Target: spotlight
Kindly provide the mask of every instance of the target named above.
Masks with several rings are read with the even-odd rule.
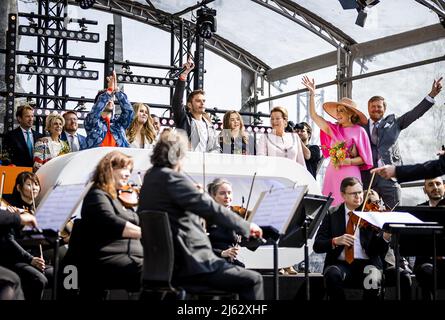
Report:
[[[367,17],[367,11],[366,13],[365,8],[364,8],[358,11],[358,13],[357,20],[356,18],[355,24],[361,27],[364,27]]]
[[[28,65],[36,65],[36,62],[33,56],[31,55],[27,55],[28,63]]]
[[[122,67],[122,72],[127,75],[131,75],[134,73],[130,70],[130,66],[128,64],[124,64]]]
[[[261,118],[262,114],[263,113],[259,112],[253,116],[253,122],[250,124],[256,126],[264,124],[263,123],[263,122]]]
[[[73,108],[75,109],[73,110],[82,111],[86,109],[85,102],[83,101],[79,101],[77,105]],[[86,98],[83,96],[81,96],[81,98]]]
[[[88,29],[88,28],[83,21],[79,21],[79,25],[81,33],[82,32],[86,32]]]
[[[27,20],[28,18],[29,25],[30,27],[35,28],[39,25],[34,21],[33,17],[28,17]]]
[[[92,5],[94,5],[96,1],[94,0],[76,0],[79,4],[79,6],[83,9],[88,9],[92,7],[94,6]]]
[[[217,29],[216,10],[203,6],[205,7],[203,7],[197,11],[197,29],[199,34],[202,38],[209,39],[212,37],[213,33],[215,33]]]

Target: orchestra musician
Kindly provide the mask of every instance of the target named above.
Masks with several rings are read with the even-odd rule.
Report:
[[[52,278],[53,268],[46,265],[42,255],[33,255],[24,249],[15,239],[15,235],[19,233],[23,225],[36,227],[37,223],[34,216],[28,212],[20,213],[15,207],[8,207],[8,210],[11,210],[10,217],[15,216],[14,221],[0,228],[0,265],[15,272],[19,276],[21,280],[24,296],[26,300],[42,300],[43,291]],[[1,215],[6,214],[2,212]]]
[[[23,290],[22,290],[20,278],[16,273],[11,270],[4,267],[0,266],[0,300],[23,300],[24,298]],[[5,230],[9,230],[11,228],[19,228],[21,225],[24,226],[36,227],[37,223],[35,217],[28,213],[20,214],[12,214],[8,211],[0,210],[0,237],[3,238]],[[3,247],[0,247],[0,261],[2,256],[8,253],[3,251]]]
[[[138,215],[132,209],[126,208],[118,198],[118,190],[127,185],[133,166],[133,158],[118,151],[111,151],[98,164],[92,176],[93,185],[84,199],[81,211],[82,231],[79,235],[81,243],[81,256],[79,276],[80,297],[88,299],[101,299],[105,289],[125,289],[131,292],[136,292],[140,289],[143,257],[142,245],[140,241],[141,232]]]
[[[374,299],[378,297],[381,285],[383,264],[382,260],[388,249],[388,243],[390,239],[390,234],[380,232],[370,227],[356,227],[358,222],[353,211],[360,207],[363,201],[363,188],[360,180],[355,177],[348,177],[341,180],[340,191],[344,202],[337,207],[332,207],[324,219],[316,236],[313,248],[316,253],[327,253],[325,260],[323,276],[325,280],[327,294],[330,300],[345,300],[344,287],[349,286],[358,287],[364,289],[363,299]]]
[[[216,255],[225,259],[229,262],[242,267],[246,267],[243,263],[237,259],[240,248],[238,244],[239,236],[232,230],[213,224],[207,224],[208,226],[207,230],[213,250]],[[208,192],[215,201],[221,205],[232,210],[231,207],[233,198],[232,191],[232,186],[230,182],[224,179],[217,178],[207,185]]]
[[[138,212],[146,210],[163,211],[168,213],[173,236],[175,251],[173,282],[176,286],[185,283],[204,286],[214,289],[237,293],[242,300],[259,300],[264,298],[263,283],[262,276],[257,272],[245,269],[228,262],[214,253],[209,239],[200,221],[201,216],[211,223],[225,228],[232,229],[241,235],[247,237],[251,236],[262,237],[262,231],[256,224],[247,222],[223,206],[215,202],[208,194],[200,192],[196,187],[182,172],[182,162],[188,148],[187,135],[178,129],[174,131],[165,129],[161,134],[151,156],[152,168],[146,172],[141,190]]]
[[[34,214],[35,214],[34,209],[35,204],[33,199],[36,199],[40,192],[40,182],[37,175],[35,173],[24,171],[17,175],[13,192],[10,196],[4,196],[10,205],[19,209],[23,209]]]

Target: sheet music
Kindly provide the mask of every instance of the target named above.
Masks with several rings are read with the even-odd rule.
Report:
[[[406,212],[362,212],[354,211],[355,214],[373,225],[382,228],[385,223],[425,223],[419,219],[411,214]]]
[[[298,186],[300,187],[292,188],[274,189],[270,191],[266,191],[262,192],[253,212],[252,222],[253,222],[260,226],[271,226],[278,230],[280,234],[284,234],[289,223],[298,206],[307,190],[307,186]]]
[[[72,184],[70,185],[58,185],[52,190],[47,193],[49,193],[42,201],[37,209],[36,214],[38,225],[40,229],[49,229],[60,232],[82,199],[84,195],[89,189],[90,185],[86,186],[83,184]]]

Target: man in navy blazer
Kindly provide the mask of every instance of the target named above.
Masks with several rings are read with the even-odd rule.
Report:
[[[410,125],[416,120],[425,114],[435,103],[434,98],[441,90],[442,86],[441,82],[442,78],[434,81],[430,93],[415,107],[398,118],[393,114],[384,117],[387,105],[384,98],[380,96],[373,96],[368,102],[368,110],[370,118],[367,125],[364,127],[367,132],[370,139],[372,151],[374,168],[386,165],[393,165],[398,166],[403,164],[397,140],[402,130],[406,129]],[[400,202],[401,196],[401,192],[400,185],[394,180],[387,180],[383,179],[379,176],[375,176],[372,187],[378,194],[382,196],[384,203],[390,207],[394,207]],[[362,179],[365,189],[369,185],[371,178],[369,170],[367,171],[362,171]]]
[[[69,110],[64,113],[63,116],[65,120],[65,124],[64,129],[61,135],[61,140],[67,141],[70,147],[70,151],[73,152],[85,149],[87,148],[86,143],[86,137],[77,133],[78,127],[78,119],[77,115],[75,111]]]
[[[12,164],[25,167],[32,167],[34,162],[33,158],[35,142],[43,136],[43,135],[32,129],[34,118],[34,109],[29,105],[18,106],[16,113],[16,118],[19,123],[19,127],[11,131],[6,132],[3,141],[3,148],[8,154]]]

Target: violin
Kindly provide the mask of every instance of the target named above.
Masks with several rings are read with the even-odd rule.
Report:
[[[230,206],[230,209],[234,212],[241,216],[243,219],[247,220],[249,216],[251,213],[251,211],[241,206]]]
[[[138,205],[139,201],[140,188],[134,185],[127,185],[117,190],[118,199],[120,200],[124,207],[128,209],[136,207]]]

